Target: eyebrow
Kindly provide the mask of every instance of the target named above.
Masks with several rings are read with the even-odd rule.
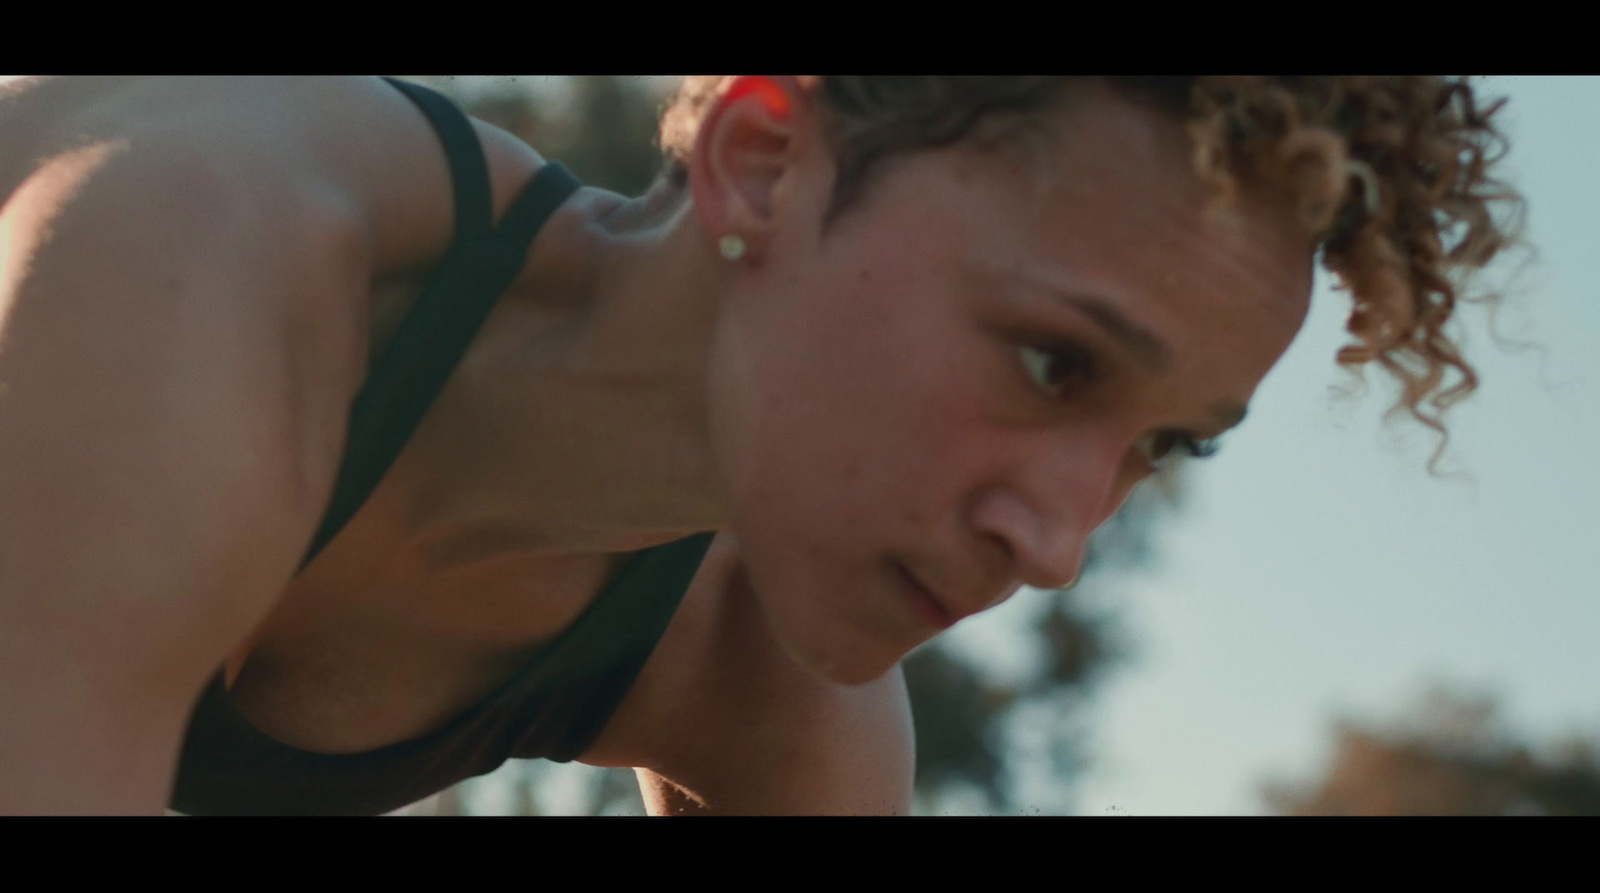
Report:
[[[1157,372],[1164,373],[1170,369],[1172,353],[1170,346],[1157,334],[1133,321],[1108,302],[1092,296],[1057,292],[1061,299],[1075,306],[1133,354],[1143,360]],[[1210,406],[1209,412],[1222,430],[1230,429],[1240,424],[1247,415],[1247,406],[1231,400],[1221,400]]]
[[[1130,319],[1109,303],[1095,297],[1057,292],[1060,298],[1080,310],[1132,353],[1158,372],[1167,372],[1171,366],[1172,351],[1169,345],[1158,335]]]

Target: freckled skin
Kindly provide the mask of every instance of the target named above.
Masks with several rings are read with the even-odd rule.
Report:
[[[1023,584],[1059,586],[1077,576],[1086,539],[1149,470],[1134,446],[1146,433],[1168,427],[1200,429],[1216,400],[1245,402],[1297,332],[1308,306],[1312,251],[1282,204],[1251,192],[1234,212],[1206,214],[1208,193],[1190,170],[1187,138],[1179,124],[1095,87],[1064,103],[1047,146],[987,152],[963,147],[895,159],[870,186],[864,201],[823,233],[819,225],[832,171],[819,157],[799,162],[791,189],[776,193],[774,234],[759,263],[743,266],[728,287],[711,352],[712,441],[730,493],[733,525],[753,586],[780,640],[804,665],[839,681],[873,679],[934,632],[903,604],[889,561],[905,564],[951,609],[964,615],[1000,602]],[[1070,332],[1097,351],[1107,381],[1063,402],[1042,398],[1020,368],[1017,334]],[[1017,277],[1099,296],[1171,345],[1172,368],[1161,377],[1143,370],[1082,316],[1027,288],[1003,295]]]

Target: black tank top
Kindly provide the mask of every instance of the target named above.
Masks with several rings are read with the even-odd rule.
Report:
[[[511,679],[448,725],[428,735],[370,752],[340,755],[306,752],[279,742],[256,729],[233,708],[220,670],[207,686],[193,712],[182,749],[171,806],[184,814],[376,814],[395,810],[467,778],[490,772],[510,758],[575,759],[598,736],[663,634],[713,538],[709,532],[630,555],[592,604]],[[357,511],[392,465],[498,298],[520,271],[532,242],[548,216],[578,188],[579,183],[560,163],[549,162],[531,179],[495,228],[486,161],[470,123],[451,101],[416,84],[391,80],[427,117],[445,147],[455,192],[455,241],[352,403],[345,453],[326,513],[300,566],[308,564]]]

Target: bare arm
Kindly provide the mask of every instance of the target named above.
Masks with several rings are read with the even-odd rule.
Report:
[[[817,693],[786,705],[783,714],[723,729],[719,740],[705,740],[706,759],[685,761],[666,770],[636,769],[646,808],[654,815],[908,815],[912,798],[913,748],[910,713],[902,674],[898,668],[878,681],[853,688]]]
[[[343,323],[326,324],[296,308],[348,305],[367,279],[359,234],[339,221],[336,198],[300,188],[289,166],[254,163],[249,178],[215,143],[168,141],[148,132],[119,135],[101,116],[67,141],[35,130],[31,157],[14,135],[0,152],[0,366],[0,813],[160,813],[166,800],[188,710],[205,679],[274,602],[295,565],[330,484],[341,430],[329,424],[362,360]]]

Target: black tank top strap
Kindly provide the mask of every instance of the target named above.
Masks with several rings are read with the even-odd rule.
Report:
[[[462,111],[449,99],[434,91],[416,84],[392,78],[384,78],[419,107],[439,137],[446,154],[455,194],[455,239],[459,241],[486,236],[492,229],[492,201],[489,174],[481,146],[474,129]]]
[[[427,115],[445,148],[455,195],[456,239],[383,353],[372,366],[366,382],[353,401],[348,423],[346,448],[326,513],[300,565],[308,565],[359,509],[395,461],[497,301],[525,264],[528,248],[551,213],[582,185],[560,162],[547,162],[516,197],[499,229],[492,228],[492,205],[488,173],[480,144],[469,120],[449,99],[416,84],[390,80]]]

